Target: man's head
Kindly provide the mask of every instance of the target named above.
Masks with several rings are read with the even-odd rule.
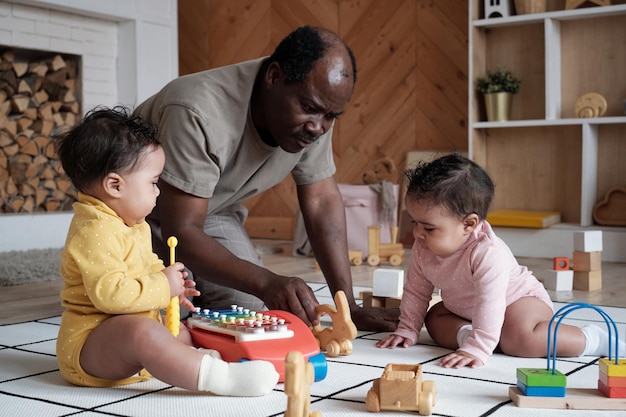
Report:
[[[322,58],[330,47],[343,47],[349,56],[352,67],[352,74],[346,73],[341,75],[345,77],[352,77],[355,83],[357,78],[356,62],[353,54],[350,48],[346,45],[344,41],[333,32],[323,28],[307,26],[303,26],[296,29],[281,41],[271,56],[263,63],[265,71],[272,62],[278,63],[284,72],[286,82],[302,82],[306,80],[307,76],[317,61]]]
[[[305,26],[297,29],[280,42],[275,51],[262,65],[252,106],[252,116],[256,127],[264,141],[273,146],[279,146],[285,151],[295,153],[310,145],[330,129],[334,121],[343,111],[353,92],[356,79],[356,65],[352,52],[339,36],[327,29]]]

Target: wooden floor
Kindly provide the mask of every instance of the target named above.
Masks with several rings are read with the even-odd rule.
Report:
[[[62,311],[58,294],[63,285],[62,280],[0,288],[0,324],[16,323],[59,315]],[[602,269],[603,289],[594,292],[576,291],[549,292],[554,301],[569,302],[585,302],[602,306],[626,307],[626,263],[613,263],[603,262]],[[275,273],[293,276],[299,276],[308,282],[324,282],[323,275],[315,267],[314,258],[293,257],[291,241],[256,240],[255,244],[262,255],[265,265]],[[374,268],[366,264],[359,266],[351,266],[354,286],[371,286]],[[527,266],[540,280],[543,272],[552,267],[552,259],[530,258],[518,258],[520,263]],[[407,270],[406,261],[400,266]],[[384,263],[377,267],[390,267]]]

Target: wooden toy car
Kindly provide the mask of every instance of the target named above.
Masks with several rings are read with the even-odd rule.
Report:
[[[366,402],[367,410],[371,412],[378,412],[382,410],[411,411],[416,411],[422,415],[431,415],[435,404],[436,390],[434,380],[422,381],[422,366],[409,364],[387,364],[381,378],[374,380],[373,385],[367,393]]]

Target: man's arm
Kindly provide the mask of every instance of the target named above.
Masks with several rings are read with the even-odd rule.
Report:
[[[316,299],[310,287],[300,278],[277,275],[266,269],[240,259],[234,255],[214,239],[204,233],[204,223],[210,199],[195,197],[161,181],[159,185],[161,193],[159,199],[159,211],[163,236],[176,236],[181,243],[177,248],[177,259],[184,263],[189,269],[203,275],[212,277],[212,281],[218,284],[252,294],[264,301],[269,308],[289,311],[296,315],[309,325],[317,325]]]
[[[333,177],[321,181],[297,187],[299,203],[307,232],[313,251],[333,295],[339,290],[343,290],[347,298],[355,325],[361,330],[391,331],[395,330],[399,315],[399,309],[373,308],[359,308],[354,300],[353,285],[348,255],[345,209],[342,197]]]

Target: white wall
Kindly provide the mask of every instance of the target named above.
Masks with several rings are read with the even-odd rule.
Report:
[[[164,84],[178,76],[178,57],[177,0],[6,0],[0,2],[0,45],[65,53],[82,56],[82,103],[84,112],[98,105],[112,106],[118,104],[134,106],[159,90]],[[0,251],[62,247],[72,213],[46,213],[42,214],[0,214]]]

